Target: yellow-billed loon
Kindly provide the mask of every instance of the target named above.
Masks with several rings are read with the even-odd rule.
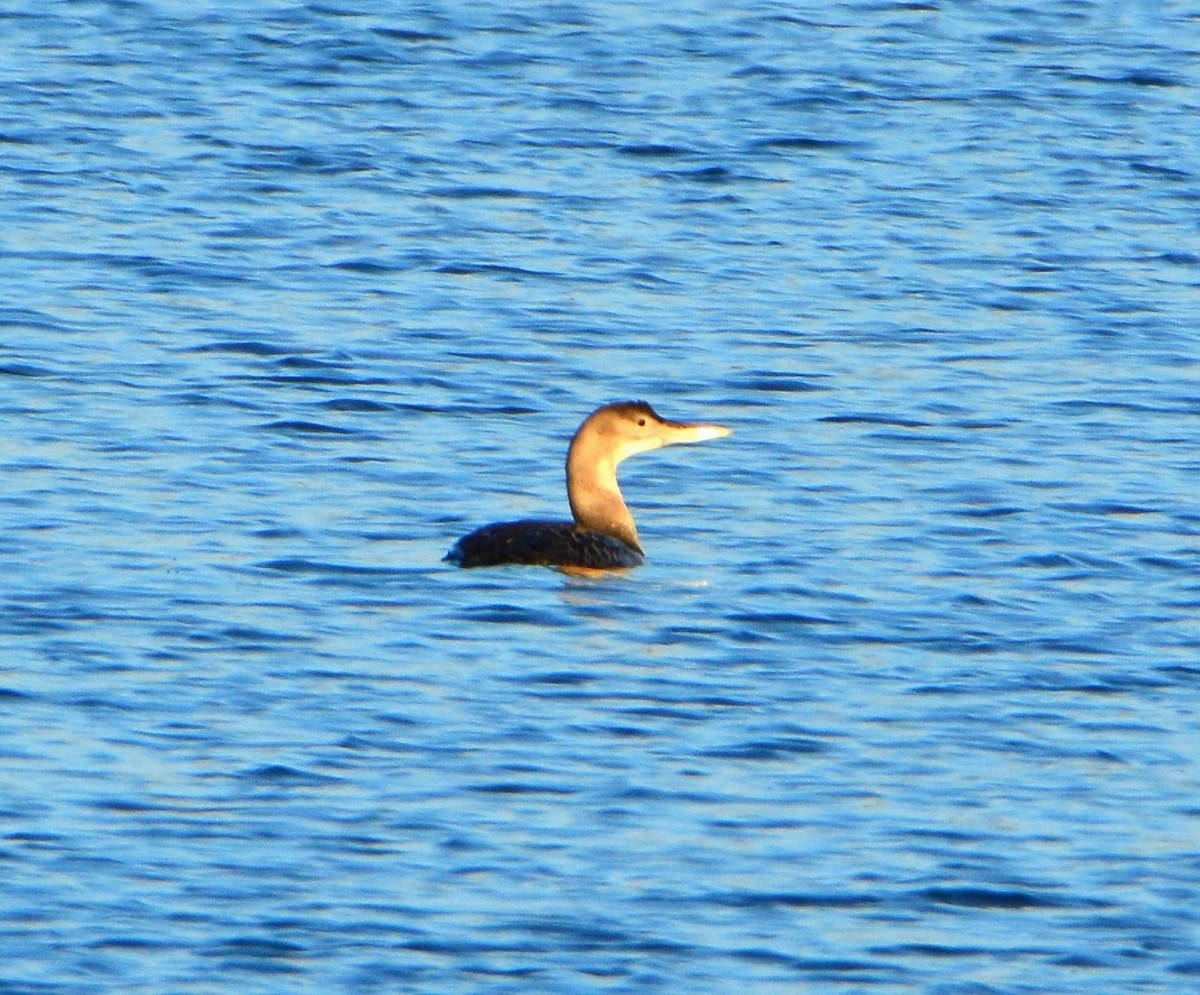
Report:
[[[646,558],[632,517],[621,495],[616,476],[617,466],[627,457],[669,445],[696,442],[727,436],[732,430],[716,425],[678,423],[664,420],[644,401],[609,403],[586,417],[572,439],[566,460],[567,490],[574,521],[530,520],[485,525],[460,539],[443,559],[464,568],[514,564],[542,565],[581,570],[602,570],[640,566]]]

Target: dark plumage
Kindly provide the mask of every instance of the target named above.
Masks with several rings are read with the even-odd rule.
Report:
[[[629,568],[641,565],[645,556],[614,537],[580,527],[573,522],[542,520],[522,520],[482,526],[459,540],[443,559],[462,567],[479,567],[513,564],[553,566],[583,566],[595,569]]]

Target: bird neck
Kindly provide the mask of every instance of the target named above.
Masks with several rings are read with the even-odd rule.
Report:
[[[615,537],[636,551],[643,552],[633,519],[623,499],[616,479],[616,463],[612,454],[595,440],[581,433],[572,441],[567,460],[567,490],[573,517],[579,526]]]

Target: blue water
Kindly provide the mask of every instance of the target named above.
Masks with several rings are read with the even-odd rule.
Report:
[[[1173,992],[1200,989],[1200,345],[1200,9],[1193,4],[771,3],[448,5],[410,11],[362,0],[310,4],[16,3],[0,12],[0,869],[0,992]],[[729,424],[732,438],[637,457],[621,476],[650,560],[629,575],[588,581],[534,568],[460,572],[439,561],[456,537],[489,520],[566,514],[561,458],[578,420],[601,402],[640,396],[669,418]]]

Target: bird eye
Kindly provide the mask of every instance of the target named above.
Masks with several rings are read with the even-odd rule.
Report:
[[[638,420],[638,424],[640,427],[644,427],[646,423],[645,418],[639,418]]]

